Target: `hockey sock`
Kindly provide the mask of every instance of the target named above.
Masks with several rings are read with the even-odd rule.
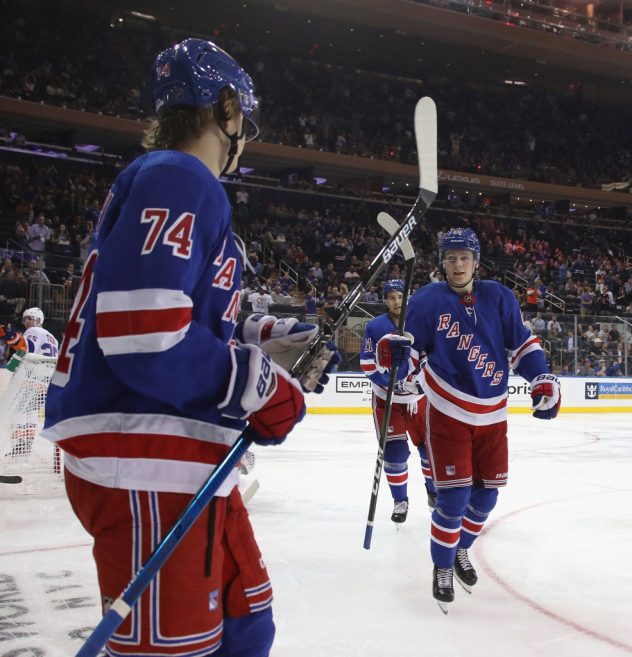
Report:
[[[462,521],[460,542],[459,547],[469,549],[482,530],[485,522],[488,518],[489,514],[496,504],[498,493],[498,488],[480,488],[476,487],[473,491]]]
[[[434,564],[440,568],[452,568],[459,544],[462,519],[468,504],[471,492],[471,487],[439,488],[436,506],[431,517],[431,557]]]
[[[406,463],[402,464],[396,464],[385,462],[384,465],[384,470],[393,500],[397,502],[402,501],[407,499],[408,468]]]
[[[428,493],[436,493],[436,488],[433,481],[429,461],[427,455],[427,451],[425,445],[422,445],[418,447],[421,462],[422,472],[425,482],[425,486]]]
[[[391,440],[386,443],[384,454],[384,470],[393,500],[396,502],[408,499],[407,491],[408,473],[407,461],[410,453],[407,440]]]

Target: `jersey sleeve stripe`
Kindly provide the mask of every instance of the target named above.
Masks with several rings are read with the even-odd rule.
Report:
[[[519,347],[519,348],[512,352],[512,368],[515,370],[523,357],[528,354],[541,349],[540,339],[536,336],[532,336]]]
[[[179,343],[184,338],[189,325],[188,323],[182,330],[176,332],[162,333],[155,333],[143,335],[114,337],[106,338],[97,338],[98,343],[105,356],[111,356],[136,353],[154,353],[166,351]]]
[[[192,299],[180,290],[161,288],[148,288],[125,291],[118,291],[102,292],[97,295],[97,313],[128,311],[155,309],[168,309],[176,307],[193,307]]]
[[[131,353],[154,353],[168,350],[180,342],[184,337],[191,323],[192,300],[181,291],[156,288],[118,292],[110,292],[100,293],[97,298],[97,314],[96,319],[97,341],[104,354],[110,356]]]
[[[108,312],[101,312],[97,314],[97,333],[98,339],[148,334],[178,332],[189,325],[191,321],[191,308],[170,308],[169,309]]]

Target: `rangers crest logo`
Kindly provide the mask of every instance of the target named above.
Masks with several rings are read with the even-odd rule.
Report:
[[[217,589],[209,592],[209,611],[214,611],[218,609],[219,603],[219,590]]]

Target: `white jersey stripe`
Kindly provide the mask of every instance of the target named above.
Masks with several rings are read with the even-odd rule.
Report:
[[[189,328],[190,323],[175,332],[154,333],[113,337],[105,337],[97,338],[98,343],[105,356],[110,356],[131,353],[154,353],[166,351],[176,345],[183,340]]]
[[[99,457],[77,458],[66,452],[64,458],[65,466],[76,476],[100,486],[133,490],[155,491],[158,486],[162,492],[168,492],[194,494],[198,491],[212,473],[216,466],[200,463],[168,460],[133,458]],[[235,467],[220,487],[216,495],[222,497],[228,496],[239,480],[239,471]]]
[[[191,298],[181,290],[158,288],[141,289],[125,291],[102,292],[97,295],[97,313],[145,310],[156,310],[187,307],[192,308],[193,304]]]

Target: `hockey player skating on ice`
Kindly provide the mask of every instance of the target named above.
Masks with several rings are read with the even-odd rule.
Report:
[[[494,281],[474,281],[480,255],[479,241],[472,229],[452,229],[443,236],[439,245],[439,259],[447,280],[423,287],[410,298],[405,329],[413,336],[413,350],[426,351],[428,360],[419,377],[428,399],[428,455],[438,495],[431,523],[431,555],[433,563],[433,594],[444,612],[454,599],[453,572],[467,591],[477,582],[477,576],[467,553],[496,503],[499,487],[506,485],[508,466],[507,431],[507,392],[509,367],[530,382],[534,418],[551,419],[557,415],[560,404],[559,380],[550,374],[538,339],[524,327],[518,304],[511,290]],[[511,363],[507,362],[506,349],[511,353]]]
[[[208,41],[189,39],[160,53],[150,72],[157,119],[146,135],[147,152],[119,175],[106,198],[70,317],[47,400],[44,436],[65,450],[66,488],[74,511],[94,540],[94,554],[104,610],[115,600],[242,433],[248,421],[259,444],[280,444],[306,412],[301,384],[311,391],[323,384],[331,358],[322,357],[298,383],[263,350],[279,343],[286,358],[296,360],[316,329],[311,325],[288,323],[272,318],[251,321],[238,346],[232,341],[239,305],[242,258],[231,230],[231,207],[218,177],[235,169],[246,140],[256,134],[254,94],[251,79],[232,57]],[[270,581],[237,486],[238,473],[235,467],[203,514],[198,517],[106,646],[109,655],[150,655],[267,657],[274,637]]]
[[[25,329],[23,333],[19,331],[10,324],[0,325],[0,336],[14,353],[7,364],[7,369],[14,371],[19,367],[23,357],[26,353],[52,357],[56,357],[58,353],[58,340],[47,330],[43,327],[44,319],[44,312],[36,306],[23,311],[22,318]],[[43,401],[46,395],[47,384],[43,384],[40,380],[33,380],[30,386],[23,391],[25,395],[21,402],[25,410],[17,413],[11,417],[11,432],[12,446],[11,450],[6,456],[16,458],[28,456],[31,452],[37,429],[40,423],[40,413],[43,409]]]
[[[397,383],[393,393],[391,412],[384,455],[384,470],[394,503],[394,508],[391,518],[394,523],[402,523],[406,520],[408,509],[408,460],[410,453],[407,439],[409,434],[414,445],[418,448],[421,459],[422,470],[425,478],[429,506],[433,507],[436,495],[429,469],[424,441],[424,424],[422,417],[421,407],[424,403],[422,391],[416,379],[419,354],[413,354],[413,373]],[[396,331],[399,318],[405,283],[400,279],[388,280],[383,289],[383,297],[387,312],[374,318],[366,324],[361,353],[361,367],[372,383],[372,402],[373,414],[378,440],[385,408],[389,378],[389,371],[380,369],[376,361],[376,345],[381,338]]]

